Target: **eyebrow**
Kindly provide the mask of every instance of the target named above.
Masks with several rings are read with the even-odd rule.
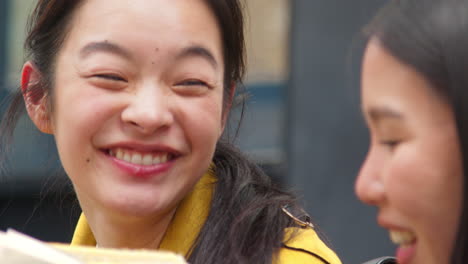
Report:
[[[206,48],[202,46],[198,45],[193,45],[195,46],[190,46],[186,48],[184,48],[181,52],[180,51],[176,57],[177,61],[183,59],[187,57],[193,57],[193,56],[197,57],[201,57],[205,59],[216,69],[218,68],[218,63],[213,54]]]
[[[399,112],[392,109],[388,107],[371,107],[370,109],[366,111],[368,116],[372,119],[372,120],[377,121],[383,118],[402,119],[404,119],[403,115]]]
[[[132,57],[130,52],[124,48],[116,44],[112,43],[108,41],[100,41],[98,42],[93,42],[89,43],[83,47],[80,51],[80,58],[84,58],[92,54],[93,53],[100,52],[104,52],[118,55],[127,59],[131,59],[131,57]]]
[[[83,47],[80,51],[80,57],[84,58],[96,52],[104,52],[118,55],[127,59],[131,59],[132,57],[130,52],[124,48],[114,43],[107,41],[100,41],[98,42],[93,42],[89,43]],[[189,57],[195,56],[205,58],[216,70],[218,67],[218,63],[213,54],[206,48],[202,46],[198,45],[194,45],[185,48],[180,52],[176,55],[176,59],[179,60]]]

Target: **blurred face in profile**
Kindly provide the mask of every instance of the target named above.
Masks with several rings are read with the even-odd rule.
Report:
[[[463,174],[457,132],[453,113],[449,104],[442,98],[425,78],[411,67],[402,63],[383,48],[375,39],[368,44],[363,62],[361,95],[363,112],[370,132],[371,141],[367,157],[360,171],[356,184],[357,195],[365,203],[376,206],[379,210],[378,223],[389,231],[391,240],[399,246],[396,253],[399,264],[444,264],[449,262],[457,230],[461,210]]]

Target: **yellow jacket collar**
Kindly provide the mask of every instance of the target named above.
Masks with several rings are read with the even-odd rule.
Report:
[[[171,222],[160,244],[160,249],[177,253],[187,257],[191,248],[208,216],[216,178],[210,169],[199,181],[191,192],[181,201]],[[71,244],[72,245],[79,245],[96,246],[96,241],[84,214],[80,216]]]

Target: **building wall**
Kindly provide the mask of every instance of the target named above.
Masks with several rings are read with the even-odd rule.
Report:
[[[247,60],[247,83],[260,83],[283,82],[289,78],[289,52],[290,10],[291,0],[248,0],[243,2],[245,2],[246,10],[246,22]]]
[[[7,39],[6,36],[7,28],[8,10],[8,6],[9,2],[7,1],[1,1],[0,4],[0,96],[1,96],[4,85],[5,87],[4,81],[6,74],[6,64],[1,62],[5,60],[5,59],[7,52],[6,43]]]
[[[385,1],[365,0],[344,1],[340,0],[295,0],[292,8],[291,79],[288,90],[287,139],[288,174],[287,178],[290,185],[300,189],[307,207],[312,217],[331,242],[332,247],[337,251],[344,263],[360,263],[378,256],[394,254],[394,250],[385,231],[376,225],[376,213],[374,209],[359,202],[354,193],[354,182],[360,166],[364,159],[368,145],[367,131],[360,113],[359,98],[359,72],[362,47],[352,48],[353,44],[358,44],[360,28],[369,21],[372,15]]]

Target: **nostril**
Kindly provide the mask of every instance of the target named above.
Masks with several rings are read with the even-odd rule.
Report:
[[[162,130],[166,129],[170,127],[174,120],[171,112],[165,110],[163,111],[158,108],[151,107],[147,107],[143,108],[142,106],[136,107],[135,106],[124,109],[121,115],[121,120],[126,127],[145,134],[151,134],[158,130]]]
[[[138,123],[134,121],[130,121],[129,123],[134,126],[141,127]]]

